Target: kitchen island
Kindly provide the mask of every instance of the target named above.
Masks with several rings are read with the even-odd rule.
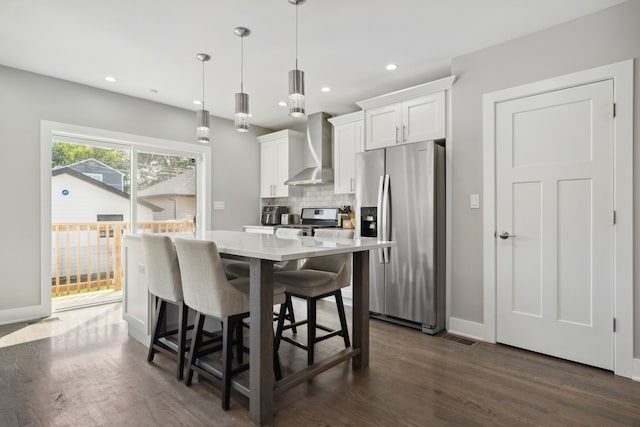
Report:
[[[379,241],[374,238],[366,238],[339,240],[308,237],[297,239],[285,239],[270,235],[229,231],[203,231],[205,232],[172,234],[173,237],[190,238],[200,240],[215,241],[221,255],[245,258],[250,264],[250,324],[255,326],[250,327],[250,359],[249,386],[235,382],[234,388],[249,397],[251,418],[257,425],[270,424],[273,419],[274,395],[287,390],[344,361],[351,359],[353,368],[358,369],[369,365],[369,319],[368,315],[369,299],[368,272],[369,250],[395,246],[395,242]],[[273,380],[273,267],[274,262],[345,253],[353,253],[353,301],[352,346],[332,356],[278,381]],[[130,322],[130,334],[142,342],[144,337],[131,328],[132,322],[140,321],[143,310],[137,309],[138,316],[127,318],[127,314],[135,309],[129,296],[147,297],[146,316],[150,318],[150,300],[143,277],[144,265],[140,236],[127,236],[125,240],[125,319]],[[133,283],[134,275],[137,283]]]

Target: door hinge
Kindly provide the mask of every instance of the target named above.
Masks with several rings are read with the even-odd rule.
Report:
[[[613,103],[613,108],[612,117],[615,118],[616,116],[616,103]]]
[[[617,222],[617,214],[615,210],[613,212],[613,224],[615,225]]]
[[[613,332],[616,332],[616,318],[613,318]]]

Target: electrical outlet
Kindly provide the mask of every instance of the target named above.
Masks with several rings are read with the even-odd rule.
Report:
[[[470,197],[470,208],[473,209],[479,209],[480,207],[480,199],[479,194],[471,194]]]
[[[214,201],[214,207],[213,205],[214,210],[224,210],[225,208],[225,202],[223,201]]]
[[[139,264],[138,267],[139,274],[140,273],[144,274],[145,272],[145,266],[144,264]]]

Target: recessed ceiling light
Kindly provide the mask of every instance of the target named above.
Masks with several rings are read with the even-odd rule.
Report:
[[[387,65],[386,66],[386,70],[391,71],[395,70],[399,67],[395,64],[391,63]]]
[[[150,92],[156,94],[158,93],[158,90],[156,89],[149,89]]]
[[[199,100],[195,100],[194,99],[193,104],[198,105],[202,105],[202,102]]]
[[[331,91],[331,88],[327,86],[325,86],[321,88],[321,91],[326,93]]]
[[[104,79],[109,82],[117,82],[117,79],[115,77],[111,76],[105,76],[105,78]]]
[[[282,107],[286,107],[287,105],[287,103],[283,101],[279,101],[281,102],[278,102],[278,106]]]

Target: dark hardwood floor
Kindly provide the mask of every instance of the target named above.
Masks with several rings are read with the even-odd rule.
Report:
[[[369,368],[354,372],[349,364],[343,364],[281,395],[275,403],[275,426],[415,426],[448,425],[640,426],[640,384],[605,371],[500,345],[479,343],[470,347],[443,338],[424,335],[418,331],[371,320],[371,362]],[[212,383],[195,381],[191,389],[176,380],[172,360],[158,354],[153,364],[146,363],[146,348],[127,335],[126,325],[121,319],[121,305],[116,304],[63,313],[47,322],[0,326],[0,426],[91,426],[102,425],[159,426],[244,426],[251,425],[248,415],[248,402],[240,394],[233,394],[230,411],[224,412],[220,406],[220,394]],[[306,357],[303,351],[283,342],[280,353],[285,374],[305,365]],[[319,344],[317,360],[340,347],[342,339],[335,338]],[[332,303],[322,303],[319,315],[326,324],[338,323]],[[304,311],[295,306],[301,318]],[[304,338],[304,328],[297,334]]]

